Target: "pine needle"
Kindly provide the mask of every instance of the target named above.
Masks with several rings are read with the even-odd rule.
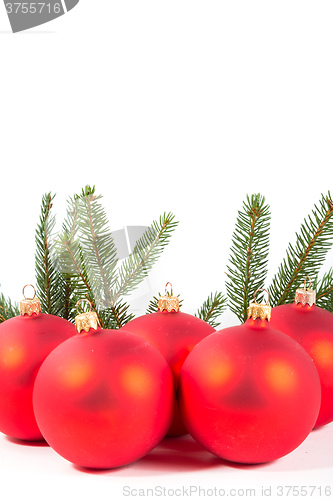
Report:
[[[119,301],[116,305],[108,309],[101,311],[101,316],[106,328],[113,329],[119,329],[125,325],[134,318],[134,314],[128,312],[130,305],[123,301]]]
[[[326,273],[325,273],[321,280],[317,284],[313,285],[316,290],[316,305],[325,309],[333,313],[333,267]]]
[[[216,319],[225,311],[227,303],[227,298],[220,292],[215,292],[215,294],[211,293],[210,295],[199,309],[195,315],[196,316],[210,324],[213,328],[217,328],[221,323]]]
[[[92,303],[92,309],[96,311],[103,328],[119,328],[132,319],[133,315],[128,313],[129,305],[124,302],[123,297],[133,291],[146,276],[168,243],[172,232],[177,225],[172,214],[165,215],[151,225],[137,242],[131,255],[120,264],[118,262],[116,249],[105,211],[100,202],[102,197],[96,195],[94,187],[86,186],[81,193],[68,201],[67,217],[63,225],[63,229],[57,240],[55,248],[57,257],[58,270],[69,280],[73,290],[72,299],[86,298]]]
[[[52,256],[53,246],[53,233],[56,221],[52,211],[54,195],[50,193],[46,193],[42,199],[40,219],[36,229],[35,236],[36,247],[35,258],[35,266],[37,290],[37,295],[40,300],[42,311],[49,314],[59,315],[61,316],[65,300],[64,291],[66,287],[63,276],[59,272]]]
[[[174,220],[175,215],[168,213],[160,217],[159,221],[153,221],[152,225],[147,229],[141,238],[137,241],[133,251],[128,258],[124,260],[118,270],[117,283],[117,288],[114,297],[115,302],[121,297],[128,294],[136,289],[137,287],[147,275],[169,242],[172,233],[179,223]]]
[[[95,297],[93,291],[86,268],[85,260],[80,242],[79,211],[80,196],[75,195],[74,198],[70,198],[67,203],[68,205],[66,218],[63,224],[62,231],[57,237],[54,249],[56,255],[57,265],[59,270],[70,283],[71,290],[69,294],[69,308],[71,317],[75,317],[76,313],[76,303],[81,299],[86,299],[91,303],[92,309],[96,312],[102,328],[108,327],[104,322],[98,310]],[[94,194],[94,188],[90,188],[90,186],[86,186],[81,196],[90,196]]]
[[[253,194],[251,197],[247,196],[247,200],[243,202],[243,210],[238,212],[235,230],[232,237],[232,244],[230,253],[226,284],[229,309],[244,323],[247,318],[247,311],[250,300],[252,300],[255,292],[259,289],[264,288],[264,284],[267,276],[267,268],[269,244],[270,214],[269,206],[265,202],[265,198],[259,194]]]
[[[6,298],[2,292],[0,295],[0,323],[1,323],[11,318],[19,315],[20,314],[18,304],[16,303],[12,303],[12,302],[10,298]]]
[[[77,208],[78,210],[78,224],[80,231],[80,245],[84,258],[86,271],[96,303],[98,308],[103,309],[113,307],[115,301],[113,299],[113,290],[115,283],[115,270],[117,263],[117,251],[115,246],[107,217],[104,209],[99,201],[103,197],[92,194],[79,197]]]
[[[155,296],[154,295],[150,301],[146,310],[146,314],[150,314],[154,313],[158,311],[158,302],[161,295],[160,292],[158,297]]]
[[[327,196],[322,195],[319,206],[315,206],[310,215],[306,218],[301,226],[299,233],[296,233],[296,242],[293,247],[290,243],[286,251],[286,256],[275,275],[269,288],[272,306],[293,302],[296,290],[304,281],[307,276],[311,277],[313,281],[317,281],[319,271],[326,258],[328,251],[332,248],[333,242],[333,206],[330,193],[329,191]]]

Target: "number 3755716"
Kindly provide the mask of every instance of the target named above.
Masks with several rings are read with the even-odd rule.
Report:
[[[16,13],[15,14],[21,13],[24,14],[40,14],[44,12],[50,13],[49,14],[53,13],[58,14],[62,11],[60,3],[50,4],[52,3],[32,2],[24,2],[22,3],[15,2],[11,3],[6,3],[6,9],[8,14]]]

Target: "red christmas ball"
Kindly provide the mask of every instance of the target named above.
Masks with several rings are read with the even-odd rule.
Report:
[[[123,466],[141,458],[154,448],[163,438],[171,422],[173,411],[173,380],[171,371],[166,361],[160,353],[146,341],[126,331],[102,329],[97,325],[86,333],[81,333],[63,343],[50,354],[41,367],[36,379],[33,399],[36,418],[39,426],[48,444],[59,454],[70,462],[83,467],[104,469]]]
[[[179,395],[180,408],[186,427],[195,440],[216,455],[228,461],[252,464],[267,462],[280,458],[295,449],[310,433],[318,414],[320,403],[320,384],[318,374],[312,361],[305,351],[298,343],[271,327],[267,320],[250,318],[242,325],[228,328],[214,333],[199,343],[188,356],[183,365],[180,376]]]
[[[286,334],[295,340],[305,349],[312,359],[317,369],[321,384],[321,406],[315,427],[321,426],[333,421],[333,314],[328,311],[307,302],[308,299],[299,302],[296,297],[297,303],[281,305],[272,309],[271,326]],[[295,293],[298,298],[302,292],[309,296],[314,291],[300,289]]]
[[[21,315],[7,320],[0,325],[0,431],[9,436],[23,440],[42,440],[43,437],[37,425],[33,410],[32,397],[34,383],[38,371],[43,361],[54,348],[75,334],[75,328],[73,324],[59,317],[41,313],[39,299],[25,299],[20,303],[21,309]]]
[[[176,395],[180,371],[184,361],[195,345],[201,340],[215,331],[213,327],[206,322],[192,315],[184,313],[178,310],[178,299],[172,295],[161,297],[160,302],[161,310],[155,313],[148,314],[135,318],[128,323],[122,328],[147,340],[161,352],[169,364],[174,375],[175,391],[175,408],[173,421],[167,433],[167,436],[178,436],[188,433],[180,415]]]

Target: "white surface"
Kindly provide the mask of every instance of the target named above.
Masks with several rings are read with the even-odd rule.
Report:
[[[112,498],[130,498],[143,496],[152,498],[165,497],[177,497],[185,488],[190,498],[234,496],[263,498],[267,496],[285,498],[297,496],[295,492],[303,486],[303,496],[315,498],[333,498],[332,471],[332,457],[333,424],[311,432],[301,446],[289,455],[269,464],[249,466],[224,462],[205,450],[188,436],[179,438],[167,438],[144,458],[126,467],[105,471],[91,471],[79,468],[66,461],[47,446],[38,446],[22,445],[0,435],[2,487],[7,486],[12,498],[18,498],[25,491],[34,492],[36,498],[70,498],[74,496],[83,500],[93,498],[107,499]],[[154,494],[146,491],[152,489]],[[288,489],[295,486],[294,490]]]
[[[147,225],[165,211],[173,211],[180,224],[168,248],[150,276],[149,286],[153,292],[161,291],[168,280],[184,298],[184,311],[194,312],[211,291],[224,289],[224,277],[236,215],[247,193],[262,192],[271,206],[272,219],[269,279],[274,274],[303,219],[323,193],[333,189],[332,158],[333,75],[332,58],[332,2],[259,2],[113,1],[81,0],[78,6],[60,19],[30,32],[11,35],[4,7],[0,6],[1,80],[0,152],[1,170],[1,210],[0,291],[19,301],[23,285],[34,281],[34,233],[43,192],[57,193],[54,206],[60,228],[68,197],[90,182],[102,194],[113,230],[129,225]],[[35,491],[35,498],[93,498],[114,498],[116,492],[121,499],[123,487],[171,486],[192,484],[230,488],[289,484],[326,486],[333,472],[333,427],[329,426],[312,434],[295,453],[268,466],[249,468],[227,467],[186,441],[185,451],[174,455],[169,442],[138,463],[124,469],[97,475],[80,472],[45,447],[20,446],[0,437],[1,486],[8,498],[20,498]],[[238,323],[231,314],[224,315],[222,326]],[[332,251],[325,267],[332,265]]]

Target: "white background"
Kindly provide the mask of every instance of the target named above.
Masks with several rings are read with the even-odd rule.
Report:
[[[168,280],[184,299],[184,310],[193,314],[210,292],[224,289],[224,277],[236,216],[246,195],[257,192],[265,195],[272,213],[269,279],[274,274],[304,217],[329,189],[333,190],[332,156],[333,108],[333,39],[331,2],[300,2],[146,1],[81,0],[77,7],[56,21],[27,32],[12,35],[4,7],[0,7],[1,81],[0,137],[1,195],[0,291],[19,301],[23,285],[34,281],[34,234],[43,193],[51,191],[56,195],[54,206],[60,228],[67,199],[89,182],[102,195],[113,231],[128,225],[148,225],[165,211],[172,211],[180,222],[170,244],[149,278],[149,291],[161,291]],[[260,497],[262,485],[328,485],[333,471],[333,424],[311,434],[302,446],[280,461],[261,467],[240,468],[225,465],[187,439],[176,456],[170,439],[141,461],[126,468],[101,474],[88,474],[76,469],[47,447],[21,446],[0,438],[0,474],[2,487],[8,488],[6,498],[17,498],[30,489],[35,498],[72,498],[112,498],[115,492],[121,499],[123,486],[136,487],[190,485],[236,488],[254,484]],[[235,317],[225,313],[221,326],[238,323]],[[332,251],[325,266],[332,265]]]

